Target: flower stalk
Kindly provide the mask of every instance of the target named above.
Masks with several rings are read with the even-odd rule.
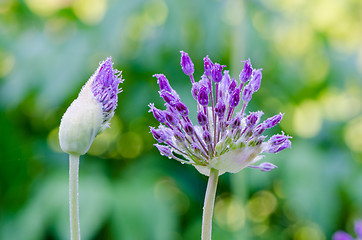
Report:
[[[113,64],[110,57],[100,63],[99,67],[86,83],[83,87],[78,96],[67,109],[62,118],[59,129],[59,140],[61,149],[65,152],[69,154],[69,202],[70,224],[70,230],[71,240],[80,240],[79,213],[78,185],[79,165],[79,157],[87,153],[96,136],[102,132],[108,127],[117,107],[118,95],[121,91],[118,87],[123,80],[121,78],[121,72],[113,68]]]
[[[80,234],[79,213],[79,194],[78,190],[79,174],[79,157],[81,156],[77,155],[69,154],[69,202],[70,224],[70,228],[71,240],[80,240]]]
[[[169,82],[164,74],[155,74],[160,89],[159,93],[165,102],[166,109],[162,110],[155,107],[152,102],[149,106],[151,111],[160,124],[158,128],[151,127],[152,136],[161,144],[155,144],[161,154],[174,159],[183,163],[188,163],[194,167],[201,173],[209,177],[205,199],[203,215],[202,240],[211,239],[212,219],[218,176],[226,172],[236,173],[245,168],[252,168],[267,172],[277,168],[274,164],[265,162],[257,166],[253,165],[263,158],[263,153],[277,153],[291,146],[290,136],[282,134],[273,135],[266,141],[267,136],[263,134],[265,130],[272,128],[280,122],[284,114],[280,113],[261,122],[262,111],[246,113],[246,109],[253,95],[259,90],[262,76],[261,69],[254,69],[251,64],[250,59],[243,61],[244,67],[240,73],[238,81],[230,76],[228,70],[222,70],[227,66],[213,63],[207,55],[204,59],[204,73],[198,82],[193,77],[194,65],[186,52],[181,51],[181,66],[185,75],[189,76],[192,84],[191,93],[197,104],[197,115],[196,119],[198,124],[194,124],[189,117],[189,111]],[[242,107],[241,111],[237,111],[239,103]],[[182,156],[186,160],[181,160],[178,156]]]
[[[202,232],[201,239],[204,240],[211,240],[212,226],[212,220],[214,207],[216,192],[218,180],[219,171],[215,169],[211,168],[210,171],[205,197],[203,211],[202,228]]]

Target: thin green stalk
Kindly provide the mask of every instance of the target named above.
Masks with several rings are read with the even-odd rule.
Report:
[[[81,240],[80,235],[79,214],[79,208],[78,189],[78,185],[79,163],[79,157],[80,156],[76,155],[69,154],[69,200],[70,222],[70,230],[71,240]]]
[[[204,240],[211,240],[212,225],[212,221],[215,198],[218,179],[219,171],[215,169],[211,168],[210,171],[207,187],[206,191],[204,204],[203,211],[202,230],[202,234],[201,239]]]

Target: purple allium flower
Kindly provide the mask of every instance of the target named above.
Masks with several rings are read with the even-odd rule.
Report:
[[[357,219],[354,223],[354,229],[357,236],[357,238],[356,239],[354,238],[349,234],[345,232],[340,230],[333,234],[335,235],[332,236],[332,240],[359,240],[362,239],[362,221],[361,219]]]
[[[193,75],[194,71],[194,65],[191,60],[188,54],[183,51],[180,51],[181,55],[181,66],[184,73],[189,76]]]
[[[204,59],[205,71],[200,81],[192,82],[191,94],[197,103],[197,125],[193,124],[188,115],[188,108],[181,101],[176,92],[169,85],[167,79],[161,74],[157,75],[161,96],[165,101],[166,109],[161,113],[152,104],[150,107],[156,119],[161,123],[158,129],[151,128],[151,132],[157,141],[165,143],[172,153],[183,156],[183,160],[174,155],[170,155],[168,149],[163,149],[163,154],[182,162],[192,164],[200,173],[208,175],[211,168],[218,169],[220,174],[227,172],[235,173],[247,167],[257,168],[262,171],[269,171],[277,167],[270,163],[263,163],[258,166],[252,166],[263,157],[262,153],[275,153],[291,146],[290,137],[283,134],[278,134],[265,141],[266,136],[262,135],[266,129],[271,128],[280,122],[283,114],[279,114],[261,122],[263,111],[257,111],[246,115],[245,110],[254,93],[259,89],[261,78],[261,69],[256,70],[252,68],[250,60],[245,61],[245,66],[239,77],[241,82],[239,86],[235,78],[230,77],[228,70],[222,71],[225,66],[217,63],[213,64],[207,55]],[[181,65],[185,73],[186,62],[191,62],[187,53],[182,52]]]
[[[354,238],[350,235],[345,232],[341,231],[336,232],[332,237],[332,240],[354,240]]]
[[[59,135],[61,148],[64,152],[81,155],[85,154],[88,150],[96,136],[107,128],[117,106],[118,95],[121,91],[118,85],[124,81],[121,78],[121,72],[113,68],[113,64],[110,57],[100,63],[98,68],[83,87],[77,98],[73,102],[64,114],[61,122]]]
[[[362,239],[362,220],[360,219],[359,219],[355,221],[354,227],[355,233],[356,233],[358,237]]]

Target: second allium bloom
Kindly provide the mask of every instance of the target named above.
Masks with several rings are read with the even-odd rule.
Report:
[[[189,111],[176,92],[170,85],[166,77],[162,74],[153,75],[158,79],[160,89],[159,93],[165,102],[166,110],[161,110],[156,108],[153,103],[149,105],[151,111],[160,124],[158,128],[151,127],[151,132],[157,141],[164,144],[155,144],[161,154],[184,163],[192,164],[202,174],[209,175],[211,168],[219,170],[220,174],[227,172],[236,173],[246,167],[257,168],[263,171],[269,171],[277,166],[265,162],[257,166],[253,165],[263,157],[262,153],[276,153],[291,146],[290,137],[283,133],[274,135],[267,140],[264,131],[275,126],[281,121],[284,114],[280,113],[261,122],[263,111],[251,112],[247,115],[245,111],[254,93],[260,88],[262,74],[260,69],[253,69],[250,60],[244,61],[245,65],[239,76],[238,80],[230,77],[228,70],[223,70],[226,66],[214,63],[206,56],[204,60],[204,73],[198,82],[193,81],[194,65],[187,53],[181,51],[181,66],[184,73],[189,76],[192,84],[191,94],[197,103],[197,119],[198,125],[193,124],[189,117]],[[180,158],[174,154],[183,156],[185,160]],[[241,109],[237,111],[239,104]]]

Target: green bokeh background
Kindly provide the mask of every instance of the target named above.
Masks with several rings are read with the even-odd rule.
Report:
[[[123,71],[123,91],[119,96],[119,104],[109,129],[96,138],[88,154],[80,158],[80,215],[82,239],[175,240],[200,239],[202,208],[207,179],[190,166],[185,166],[161,156],[152,145],[155,141],[149,133],[149,127],[158,125],[146,106],[151,102],[161,109],[163,104],[157,92],[158,88],[153,73],[164,73],[189,108],[194,119],[196,107],[190,93],[191,83],[180,68],[180,49],[188,52],[195,65],[195,78],[199,78],[203,71],[203,58],[206,54],[214,61],[225,65],[236,78],[244,65],[240,61],[250,57],[254,68],[264,68],[261,88],[254,96],[246,111],[263,110],[267,118],[280,112],[285,113],[282,123],[268,135],[282,130],[293,137],[292,148],[275,155],[265,157],[279,168],[267,174],[248,168],[237,174],[226,174],[220,177],[214,216],[213,239],[268,239],[327,240],[338,228],[353,233],[353,221],[362,215],[362,0],[317,0],[313,1],[293,0],[200,0],[196,1],[148,0],[0,0],[0,240],[69,239],[68,212],[68,156],[60,151],[57,134],[61,116],[102,60],[111,55],[116,68]]]

